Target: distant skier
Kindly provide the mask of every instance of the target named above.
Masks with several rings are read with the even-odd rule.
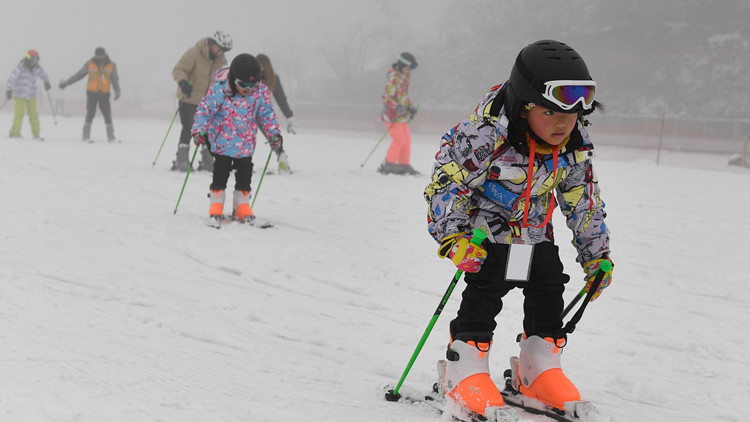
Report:
[[[189,149],[194,115],[198,104],[206,94],[213,81],[213,74],[227,64],[225,53],[231,50],[233,43],[231,36],[222,30],[217,30],[213,36],[200,39],[194,46],[189,48],[181,57],[172,70],[172,76],[178,85],[177,94],[179,101],[178,109],[182,126],[175,160],[172,169],[185,172],[190,168]],[[208,149],[204,147],[201,152],[201,159],[198,165],[199,170],[213,171],[213,159]]]
[[[261,80],[269,89],[272,93],[274,98],[286,120],[287,126],[287,132],[296,135],[296,126],[294,121],[293,112],[289,105],[279,77],[275,71],[268,56],[261,53],[257,57],[262,69],[262,75]],[[279,149],[277,157],[279,173],[291,172],[286,152],[282,149]]]
[[[504,406],[503,397],[490,377],[488,357],[496,324],[495,319],[503,307],[503,297],[514,288],[523,288],[524,302],[523,335],[512,381],[523,396],[536,399],[563,413],[567,403],[577,404],[581,399],[578,389],[561,370],[560,354],[568,339],[562,321],[564,283],[569,281],[554,241],[551,217],[557,202],[572,232],[578,260],[585,274],[587,293],[601,263],[610,259],[609,232],[604,222],[605,213],[592,163],[593,148],[586,130],[585,116],[602,107],[594,98],[595,85],[581,56],[565,43],[547,40],[528,45],[517,56],[508,81],[489,90],[476,108],[475,114],[453,127],[445,134],[433,168],[432,181],[426,188],[425,197],[429,205],[428,226],[430,234],[440,243],[438,256],[449,257],[458,268],[465,271],[466,286],[457,316],[450,324],[450,340],[441,391],[450,399],[483,416],[491,406]],[[490,235],[479,247],[470,243],[471,231],[479,227]],[[593,295],[592,301],[611,283],[612,273],[610,268]],[[508,336],[513,327],[504,327],[503,336]]]
[[[32,49],[27,51],[24,57],[14,69],[7,81],[6,86],[6,96],[8,101],[14,97],[15,108],[13,121],[9,136],[13,138],[17,138],[21,137],[21,129],[25,111],[28,113],[33,139],[40,139],[40,125],[36,102],[37,90],[36,79],[41,79],[44,83],[45,90],[49,90],[52,87],[48,76],[44,70],[39,64],[39,55],[37,51]]]
[[[85,141],[90,141],[91,125],[98,105],[105,121],[108,142],[116,141],[112,119],[110,101],[110,91],[114,89],[114,99],[118,100],[120,96],[119,78],[116,65],[110,59],[103,47],[96,47],[94,57],[87,61],[79,71],[66,80],[60,82],[59,88],[63,89],[88,75],[87,90],[87,100],[86,104],[87,112],[81,138]]]
[[[236,220],[253,224],[255,217],[249,203],[251,188],[251,179],[253,168],[252,157],[255,151],[257,129],[261,129],[271,143],[271,148],[278,153],[282,148],[282,138],[268,88],[261,82],[261,67],[256,58],[248,54],[240,54],[233,59],[229,68],[220,70],[216,76],[216,80],[198,105],[191,132],[197,146],[206,143],[214,158],[213,177],[210,189],[209,225],[218,227],[223,213],[226,186],[231,171],[235,170],[235,181],[233,197],[233,215]]]
[[[417,114],[417,109],[412,105],[408,92],[410,81],[411,71],[417,68],[418,64],[415,58],[411,53],[403,52],[389,70],[383,98],[383,110],[381,118],[387,128],[392,141],[387,151],[385,160],[377,170],[382,174],[420,174],[410,165],[411,145],[411,138],[408,123]]]

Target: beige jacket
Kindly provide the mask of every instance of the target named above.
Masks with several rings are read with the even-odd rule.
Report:
[[[178,85],[176,94],[178,99],[189,104],[198,105],[201,100],[206,94],[213,81],[213,74],[227,64],[226,58],[222,55],[212,61],[209,57],[209,37],[200,40],[192,47],[185,52],[174,67],[172,73],[174,79],[178,84],[180,80],[185,80],[192,84],[192,92],[190,98],[184,98],[184,95]]]

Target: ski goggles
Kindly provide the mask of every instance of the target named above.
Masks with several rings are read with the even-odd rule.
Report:
[[[582,108],[587,110],[591,108],[594,100],[596,82],[589,80],[553,80],[544,83],[545,89],[543,97],[564,110],[572,110],[580,101]]]
[[[403,57],[399,57],[398,60],[401,63],[412,69],[416,69],[418,67],[418,63],[414,62],[412,62],[409,60]]]
[[[254,87],[257,83],[257,81],[251,81],[249,82],[243,81],[237,78],[236,80],[235,78],[235,84],[238,88],[245,89],[250,89]]]

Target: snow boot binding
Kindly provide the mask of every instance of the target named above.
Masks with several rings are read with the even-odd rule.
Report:
[[[209,226],[217,228],[220,228],[222,217],[223,219],[223,212],[225,197],[225,190],[212,190],[207,194],[210,202],[209,213]]]
[[[525,396],[536,399],[544,403],[563,411],[566,409],[565,402],[577,402],[581,400],[579,391],[563,372],[561,367],[560,358],[566,339],[553,339],[549,337],[544,338],[537,336],[527,337],[523,334],[520,338],[520,357],[511,357],[511,369],[516,371],[513,381],[513,388]]]
[[[235,190],[233,198],[233,207],[234,211],[233,215],[235,220],[253,225],[255,222],[255,216],[249,204],[250,190],[244,191],[239,191]]]
[[[204,144],[200,147],[201,149],[201,159],[198,165],[198,170],[201,171],[213,172],[213,167],[214,159],[212,155],[209,147]]]
[[[278,168],[279,174],[290,173],[291,173],[291,170],[289,164],[287,155],[283,150],[279,152],[278,159]]]
[[[190,162],[188,158],[189,152],[189,144],[179,144],[175,159],[173,163],[171,170],[174,170],[182,172],[187,172],[190,167]]]
[[[492,341],[492,332],[467,332],[458,334],[449,344],[446,353],[446,361],[439,361],[438,366],[439,374],[438,393],[454,404],[472,414],[480,415],[490,421],[518,420],[515,412],[504,404],[503,398],[489,374],[489,353]]]

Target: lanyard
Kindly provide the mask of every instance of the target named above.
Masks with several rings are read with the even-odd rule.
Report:
[[[533,171],[535,159],[535,151],[536,145],[534,140],[532,137],[529,143],[530,151],[527,184],[527,188],[524,194],[525,198],[523,221],[523,228],[528,228],[528,216],[530,204],[530,197],[533,180]],[[548,224],[552,216],[555,205],[555,197],[554,192],[550,191],[551,199],[544,221],[538,226],[531,226],[537,228],[541,228]],[[554,164],[553,169],[553,180],[556,179],[558,162],[558,148],[554,147],[552,152]]]

